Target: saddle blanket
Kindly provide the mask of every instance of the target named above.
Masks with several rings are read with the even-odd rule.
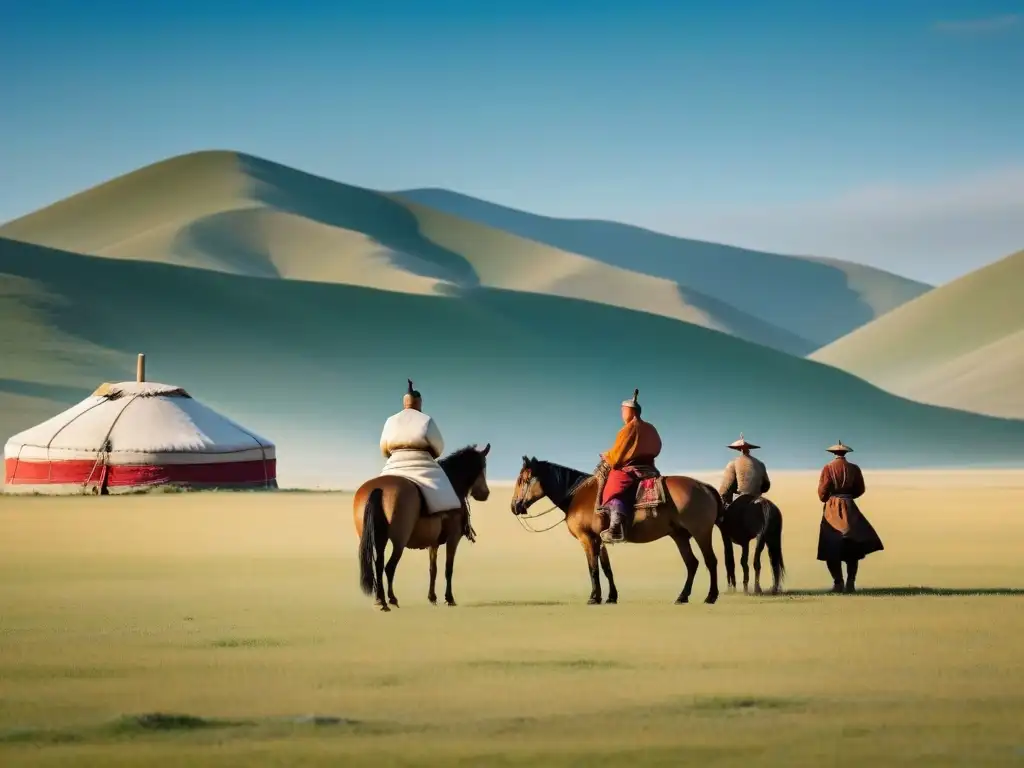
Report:
[[[427,451],[399,450],[392,453],[380,474],[401,476],[415,483],[421,489],[429,514],[435,514],[460,508],[461,503],[444,471]]]
[[[637,487],[635,504],[635,508],[639,510],[646,509],[654,509],[666,502],[666,495],[664,483],[664,477],[658,476],[642,478]]]

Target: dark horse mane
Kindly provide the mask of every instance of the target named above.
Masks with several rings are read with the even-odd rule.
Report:
[[[460,498],[464,498],[475,481],[486,466],[486,458],[479,449],[472,445],[467,445],[442,458],[438,462],[449,479],[456,493]]]
[[[541,483],[546,496],[565,512],[574,496],[583,483],[590,479],[592,475],[570,467],[532,457],[524,457],[524,467],[528,467]]]

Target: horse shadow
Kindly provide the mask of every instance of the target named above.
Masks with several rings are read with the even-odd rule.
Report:
[[[858,588],[853,596],[884,597],[950,596],[955,597],[1000,596],[1024,596],[1024,588],[997,587],[991,588],[941,588],[922,586],[907,586],[903,587],[880,587]],[[815,589],[811,590],[786,590],[781,596],[800,597],[808,597],[829,596],[833,594],[830,589]]]

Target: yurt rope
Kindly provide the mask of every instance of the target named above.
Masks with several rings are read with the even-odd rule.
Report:
[[[249,432],[239,424],[235,423],[235,425],[238,429],[256,442],[261,451],[261,457],[264,476],[264,487],[269,487],[269,473],[267,469],[266,447],[262,443],[255,435]]]
[[[46,445],[47,475],[47,482],[52,482],[53,463],[50,454],[52,443],[62,431],[71,425],[75,421],[86,413],[106,402],[105,398],[87,408],[64,424],[51,436]]]
[[[107,448],[111,434],[118,421],[127,409],[141,394],[133,394],[113,420],[102,441],[94,464],[82,486],[84,493],[104,454],[109,452]]]

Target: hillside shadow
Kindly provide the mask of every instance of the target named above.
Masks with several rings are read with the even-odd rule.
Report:
[[[395,253],[409,255],[437,265],[445,271],[444,279],[453,279],[467,287],[480,286],[480,279],[471,263],[458,253],[440,247],[422,235],[416,217],[403,206],[379,193],[339,183],[249,156],[239,155],[238,160],[242,171],[255,182],[251,191],[256,200],[274,209],[313,219],[328,225],[363,233]]]
[[[454,441],[494,443],[493,475],[514,476],[523,452],[589,470],[593,465],[593,445],[602,445],[616,428],[616,404],[637,386],[644,404],[665,426],[665,466],[708,466],[708,456],[728,458],[724,444],[741,431],[770,438],[773,465],[781,469],[820,466],[825,447],[840,437],[857,448],[866,471],[887,466],[952,466],[1001,460],[1024,453],[1024,423],[922,405],[887,394],[848,374],[720,333],[663,317],[575,299],[480,288],[453,299],[323,283],[259,279],[178,266],[87,257],[0,239],[0,271],[37,281],[58,298],[44,322],[115,352],[147,352],[152,379],[186,387],[193,396],[278,443],[281,465],[316,461],[325,444],[355,446],[331,463],[329,472],[376,472],[381,414],[391,414],[409,376],[430,393],[430,406]],[[14,366],[30,369],[28,351],[24,363],[11,359],[8,379],[23,378]],[[621,350],[625,362],[608,365],[608,350]],[[604,417],[593,410],[600,403],[613,404]],[[32,426],[11,421],[13,432]],[[750,371],[757,372],[753,397]]]
[[[859,588],[854,596],[875,597],[904,597],[937,596],[969,597],[980,596],[1024,596],[1024,588],[997,587],[993,588],[937,588],[922,586],[892,587]],[[840,598],[848,596],[833,593],[827,589],[818,590],[786,590],[783,596],[811,597],[826,596]]]
[[[441,189],[416,189],[393,193],[399,197],[511,232],[526,238],[603,261],[608,264],[672,280],[726,303],[821,346],[874,319],[877,311],[852,288],[845,273],[834,265],[713,243],[678,238],[629,225],[609,221],[556,219],[527,213]],[[899,296],[888,297],[891,308],[925,291],[929,287],[893,276],[907,287]]]
[[[204,217],[186,226],[175,237],[171,247],[176,254],[188,256],[198,251],[208,260],[220,265],[231,273],[267,278],[282,278],[281,274],[268,250],[253,244],[253,238],[248,238],[241,234],[259,231],[261,210],[249,209],[223,212]]]

